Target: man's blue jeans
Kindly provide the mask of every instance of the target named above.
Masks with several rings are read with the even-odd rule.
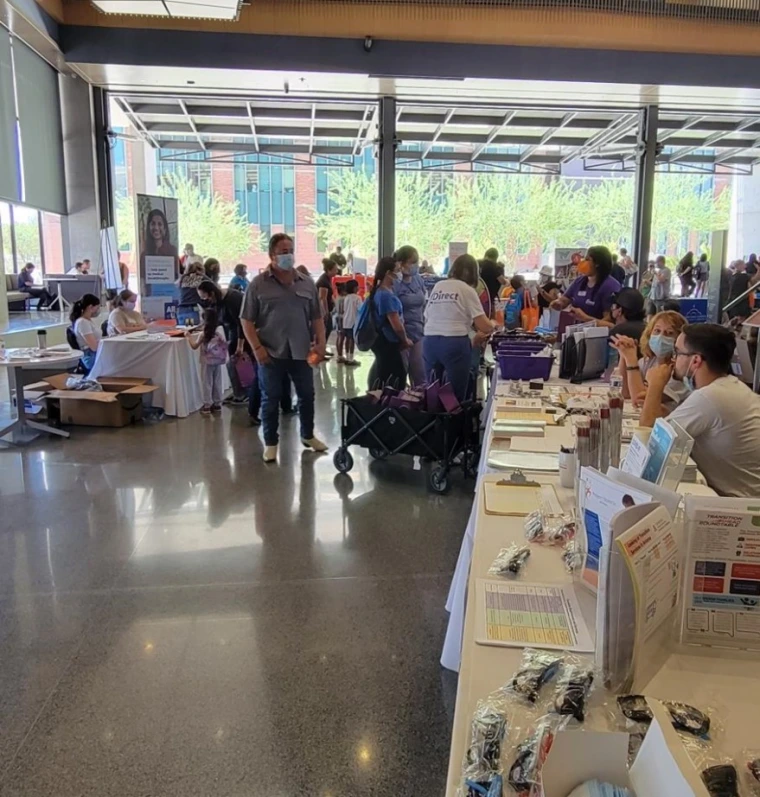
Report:
[[[262,405],[261,410],[265,445],[277,445],[279,441],[278,430],[280,405],[285,377],[289,376],[295,388],[299,406],[301,439],[311,439],[314,435],[314,387],[312,367],[304,360],[282,359],[272,358],[269,364],[258,366]]]

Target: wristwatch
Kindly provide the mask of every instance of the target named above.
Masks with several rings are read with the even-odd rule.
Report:
[[[626,371],[632,371],[639,370],[639,366],[637,365],[626,365]]]

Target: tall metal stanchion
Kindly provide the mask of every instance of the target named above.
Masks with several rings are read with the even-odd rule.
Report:
[[[659,114],[657,105],[650,105],[641,109],[637,146],[635,195],[633,229],[633,255],[639,270],[639,282],[647,267],[650,251],[655,170],[656,159],[659,151],[657,139]]]
[[[379,101],[379,125],[377,145],[379,195],[378,200],[378,257],[393,255],[395,247],[395,155],[398,142],[396,136],[396,100],[392,97],[382,97]]]

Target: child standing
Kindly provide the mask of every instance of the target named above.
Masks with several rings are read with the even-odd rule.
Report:
[[[228,359],[228,349],[223,327],[220,325],[216,308],[207,308],[203,314],[203,327],[200,333],[194,334],[186,331],[185,335],[191,348],[196,349],[200,348],[203,369],[202,380],[203,403],[201,414],[208,415],[212,412],[220,412],[222,404],[222,366],[226,364]]]
[[[355,345],[354,334],[354,328],[358,314],[362,301],[357,292],[359,287],[357,281],[353,279],[346,282],[346,294],[343,298],[343,313],[342,318],[344,342],[345,346],[345,363],[351,366],[355,366],[359,364],[354,358]]]

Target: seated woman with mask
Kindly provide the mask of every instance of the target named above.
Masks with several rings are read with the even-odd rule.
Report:
[[[137,296],[132,291],[125,289],[118,294],[113,302],[113,308],[108,318],[107,325],[107,333],[109,337],[147,329],[147,325],[141,313],[135,310]]]
[[[647,373],[653,366],[670,363],[673,359],[675,342],[687,322],[681,314],[671,311],[664,311],[655,315],[649,322],[638,344],[634,338],[622,335],[615,335],[611,340],[611,344],[620,354],[619,372],[623,380],[623,397],[632,398],[638,406],[642,405],[647,389]],[[663,393],[662,417],[666,416],[686,398],[687,392],[682,382],[672,378]],[[638,352],[639,345],[643,356],[639,359]]]
[[[564,295],[553,301],[550,306],[556,310],[570,309],[579,321],[603,320],[612,326],[611,310],[614,296],[622,289],[620,283],[611,276],[612,258],[609,249],[604,246],[594,246],[587,250],[586,257],[578,266],[579,275],[568,288]]]

